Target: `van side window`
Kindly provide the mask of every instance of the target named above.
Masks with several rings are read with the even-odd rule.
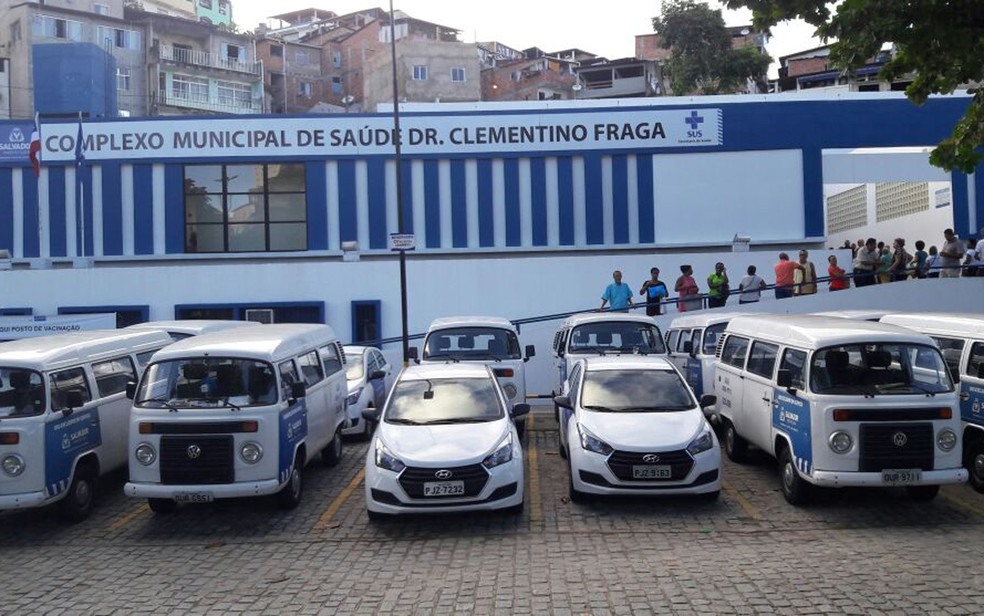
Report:
[[[789,370],[792,376],[792,387],[796,389],[805,389],[804,369],[806,362],[806,353],[802,351],[791,349],[787,349],[784,353],[779,368]]]
[[[960,361],[964,346],[964,340],[937,336],[931,336],[936,342],[942,353],[944,359],[948,366],[954,374],[958,374],[960,367]]]
[[[136,374],[132,361],[128,356],[92,364],[92,370],[96,380],[97,389],[100,397],[105,397],[125,391],[127,382],[136,381]]]
[[[372,356],[376,358],[377,366],[378,370],[386,370],[387,366],[387,362],[384,356],[381,352],[377,351],[373,351]]]
[[[747,370],[751,373],[771,379],[772,377],[778,353],[778,345],[757,341],[752,346],[747,365]]]
[[[298,358],[298,364],[305,383],[309,387],[321,381],[324,377],[323,371],[316,352],[312,351]]]
[[[671,350],[676,350],[676,344],[679,339],[680,334],[680,330],[669,330],[667,337],[667,348]]]
[[[45,408],[43,379],[40,373],[34,371],[11,368],[1,368],[0,373],[0,417],[15,416],[29,416],[38,415],[44,412]]]
[[[975,342],[972,347],[969,355],[969,359],[967,369],[967,374],[972,377],[984,378],[984,374],[982,374],[982,368],[984,368],[984,342]]]
[[[282,399],[291,399],[291,388],[292,384],[301,382],[294,364],[293,360],[287,360],[282,362],[278,365],[278,369],[281,379],[281,391]]]
[[[740,368],[744,366],[745,359],[747,352],[749,343],[748,339],[736,336],[729,336],[722,351],[721,361],[727,364]]]
[[[718,343],[719,343],[726,327],[728,323],[721,323],[709,326],[704,330],[704,334],[702,348],[702,354],[710,356],[715,355]]]
[[[69,392],[76,391],[82,394],[83,402],[89,402],[92,398],[85,376],[84,370],[80,367],[52,373],[49,378],[51,393],[52,410],[61,410],[67,408],[67,397]]]
[[[675,349],[678,352],[684,352],[684,343],[691,340],[691,330],[681,330]]]
[[[342,361],[338,353],[337,347],[334,345],[327,345],[318,350],[320,354],[324,369],[324,375],[329,376],[342,369]]]

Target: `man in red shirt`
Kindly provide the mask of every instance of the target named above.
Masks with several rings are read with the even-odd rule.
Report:
[[[803,270],[802,266],[796,262],[790,261],[787,253],[781,252],[779,255],[779,261],[774,267],[776,278],[775,285],[775,293],[776,299],[782,299],[792,297],[793,292],[794,274],[795,270]]]

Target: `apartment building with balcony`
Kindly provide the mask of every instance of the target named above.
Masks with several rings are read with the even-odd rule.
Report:
[[[563,52],[548,54],[537,48],[533,48],[513,54],[512,49],[493,41],[492,43],[478,43],[482,69],[481,97],[486,101],[555,100],[571,99],[575,97],[577,80],[575,70],[580,61],[573,57],[565,56]]]
[[[820,89],[831,91],[858,92],[904,91],[912,81],[911,76],[904,76],[891,82],[883,81],[879,76],[881,68],[892,57],[893,49],[889,46],[856,70],[848,71],[834,67],[830,60],[830,45],[825,45],[780,57],[779,77],[775,85],[776,91],[795,91]]]
[[[575,86],[576,98],[583,99],[624,98],[658,96],[666,93],[663,84],[661,64],[657,61],[634,58],[611,60],[604,58],[595,58],[581,62],[575,70],[577,82]]]
[[[139,0],[139,3],[145,12],[167,15],[193,20],[197,20],[196,5],[198,0]]]

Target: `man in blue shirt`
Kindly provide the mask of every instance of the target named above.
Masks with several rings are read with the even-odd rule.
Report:
[[[632,304],[632,291],[628,284],[622,282],[622,274],[618,269],[613,272],[614,282],[607,286],[602,297],[602,302],[599,310],[603,310],[608,302],[612,311],[627,311]]]

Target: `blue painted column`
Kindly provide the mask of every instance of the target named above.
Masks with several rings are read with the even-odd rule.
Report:
[[[803,167],[804,223],[804,237],[811,238],[823,237],[825,233],[824,214],[824,193],[822,163],[822,150],[818,148],[802,149]]]

